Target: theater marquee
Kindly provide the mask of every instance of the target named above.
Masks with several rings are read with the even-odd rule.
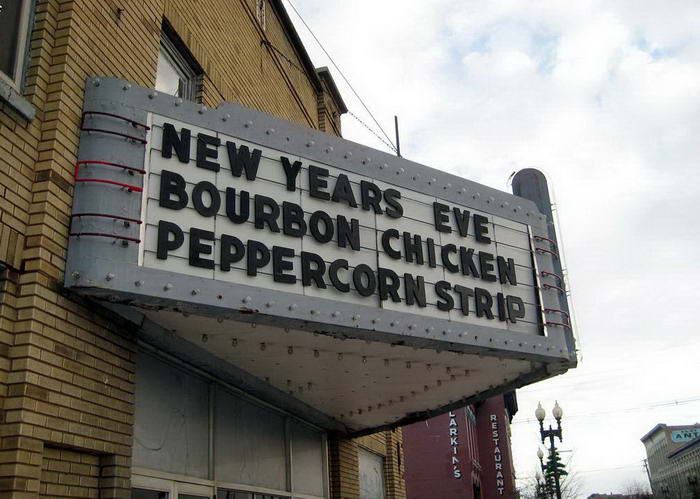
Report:
[[[73,214],[67,285],[85,294],[127,305],[146,319],[223,361],[261,383],[259,397],[284,395],[344,429],[362,431],[406,421],[562,371],[574,364],[565,294],[558,270],[558,250],[545,218],[530,201],[229,103],[213,110],[117,80],[97,79],[88,82]],[[335,360],[296,381],[292,357],[295,352],[319,360],[322,352]],[[342,364],[355,356],[362,367],[379,360],[385,373],[354,373]],[[325,384],[339,396],[334,403],[312,393],[314,384]],[[277,346],[287,354],[286,362],[263,360]],[[427,375],[405,374],[412,362],[427,370]],[[391,380],[398,363],[402,369],[400,390]],[[377,401],[367,404],[357,393],[361,387]],[[276,381],[265,369],[284,370]],[[462,387],[445,388],[462,376]],[[349,378],[333,386],[334,376]],[[436,365],[442,374],[429,374]]]

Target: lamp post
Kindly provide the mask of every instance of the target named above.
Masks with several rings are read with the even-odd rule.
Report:
[[[541,469],[544,482],[542,486],[541,490],[546,498],[551,499],[551,485],[549,480],[546,475],[546,467],[543,461],[544,455],[542,449],[538,447],[537,456],[540,462]],[[536,499],[541,499],[542,495],[538,495]],[[538,480],[538,490],[539,488],[539,478]]]
[[[550,423],[548,430],[544,428],[545,411],[542,406],[538,401],[538,406],[534,413],[539,423],[541,440],[544,445],[545,439],[549,439],[550,446],[549,448],[551,460],[555,455],[556,449],[554,441],[555,437],[559,438],[562,443],[562,436],[561,419],[563,415],[563,410],[556,401],[552,413],[557,423],[557,428],[553,429]],[[554,479],[554,489],[557,499],[562,499],[560,483],[560,470],[554,465],[552,472]],[[543,452],[539,449],[538,455],[542,464]],[[544,466],[542,465],[544,473]]]

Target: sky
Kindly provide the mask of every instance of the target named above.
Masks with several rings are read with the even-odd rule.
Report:
[[[485,1],[461,0],[404,1],[392,0],[294,0],[295,6],[392,140],[394,114],[399,116],[403,157],[509,192],[508,177],[520,168],[535,167],[546,173],[555,198],[577,324],[581,363],[565,375],[518,390],[519,409],[512,426],[514,460],[519,480],[532,476],[539,465],[536,455],[539,440],[534,411],[539,400],[549,413],[556,399],[564,409],[562,454],[582,482],[581,494],[620,492],[632,481],[645,482],[643,435],[658,423],[689,424],[700,422],[700,341],[697,323],[700,274],[700,224],[696,215],[700,175],[700,3],[695,0],[536,1],[520,0]],[[364,122],[378,128],[287,4],[287,8],[316,66],[328,65],[350,110]],[[343,119],[344,137],[386,151],[387,147],[348,114]]]

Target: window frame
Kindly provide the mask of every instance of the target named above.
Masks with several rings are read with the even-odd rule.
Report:
[[[165,57],[167,61],[176,71],[185,83],[185,87],[182,96],[177,96],[185,100],[198,102],[198,96],[201,85],[201,78],[204,72],[203,69],[189,50],[186,45],[174,29],[167,19],[163,19],[161,30],[161,36],[159,50],[159,59],[161,54]],[[156,83],[158,76],[158,70],[156,67]]]
[[[20,15],[20,26],[18,30],[18,35],[15,58],[14,74],[10,75],[0,69],[0,80],[6,83],[13,89],[19,93],[22,92],[24,73],[26,65],[30,34],[30,28],[35,0],[21,0]]]

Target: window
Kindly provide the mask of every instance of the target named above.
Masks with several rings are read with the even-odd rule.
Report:
[[[176,96],[186,100],[194,101],[197,93],[199,76],[202,72],[201,68],[187,50],[183,43],[168,23],[164,22],[163,26],[156,78],[156,90]]]
[[[259,23],[263,31],[267,30],[266,29],[266,21],[265,0],[255,0],[256,6],[256,16]]]
[[[24,63],[30,13],[31,0],[0,0],[0,77],[12,85],[16,90],[20,89]]]
[[[360,478],[360,499],[385,499],[384,460],[383,456],[374,453],[359,447],[358,452],[358,459]]]

